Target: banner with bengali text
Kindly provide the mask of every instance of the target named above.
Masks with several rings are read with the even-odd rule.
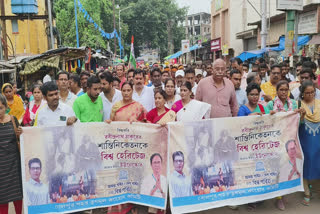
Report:
[[[194,122],[174,123],[169,124],[168,172],[170,203],[172,213],[186,213],[200,211],[228,205],[237,205],[260,201],[284,195],[303,190],[303,156],[298,137],[299,115],[292,113],[278,113],[274,115],[254,116],[231,118],[219,118]]]
[[[166,128],[151,124],[118,122],[109,124],[103,123],[90,123],[78,124],[68,127],[40,127],[24,128],[21,143],[21,155],[24,202],[24,213],[66,213],[116,205],[126,203],[140,204],[165,210],[167,195],[167,162],[168,132]]]

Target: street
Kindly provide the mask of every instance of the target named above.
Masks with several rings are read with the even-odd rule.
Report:
[[[266,214],[286,214],[284,213],[293,214],[314,214],[319,213],[320,207],[320,195],[315,193],[308,207],[301,204],[300,202],[303,196],[301,192],[298,192],[293,194],[286,196],[287,202],[285,211],[281,211],[276,208],[274,204],[275,200],[274,199],[268,200],[258,206],[256,210],[249,213]],[[222,214],[244,214],[249,212],[246,205],[241,205],[238,210],[232,210],[227,207],[218,208],[200,212],[197,214],[207,214],[211,213]],[[11,202],[9,210],[9,214],[15,214],[13,205]],[[93,214],[101,214],[106,213],[101,209],[93,211]],[[148,213],[146,212],[139,212],[142,213]]]

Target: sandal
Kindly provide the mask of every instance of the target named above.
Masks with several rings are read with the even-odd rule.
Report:
[[[310,196],[305,196],[301,203],[301,204],[305,206],[309,206],[310,204]]]

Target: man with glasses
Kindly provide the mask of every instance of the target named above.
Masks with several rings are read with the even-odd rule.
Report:
[[[49,196],[49,189],[47,185],[42,183],[40,179],[41,174],[42,170],[42,166],[41,162],[39,158],[34,158],[30,160],[29,161],[28,165],[29,167],[30,179],[26,184],[26,199],[28,206],[32,206],[39,205],[49,204],[50,201]]]
[[[276,88],[277,83],[281,80],[281,68],[279,65],[275,64],[271,66],[270,79],[268,82],[262,84],[261,87],[261,88],[265,94],[263,97],[266,103],[272,100],[276,97],[277,93]]]
[[[173,161],[174,171],[171,175],[170,186],[172,195],[171,195],[173,198],[178,197],[184,197],[191,196],[193,195],[191,179],[188,177],[183,173],[184,163],[184,155],[181,151],[177,151],[172,154]]]
[[[237,116],[238,110],[238,105],[236,97],[235,89],[233,84],[230,80],[226,78],[226,65],[225,61],[221,59],[217,59],[213,64],[213,71],[212,76],[207,77],[201,80],[198,85],[195,98],[200,101],[210,103],[212,107],[210,118],[213,118]]]
[[[300,72],[299,79],[302,86],[303,82],[308,81],[306,80],[312,81],[315,77],[313,72],[311,68],[303,68]],[[294,88],[291,92],[295,100],[300,100],[300,87]],[[315,98],[318,99],[320,99],[320,90],[316,88],[315,94]]]
[[[58,73],[58,77],[57,82],[59,93],[59,100],[63,103],[68,105],[71,107],[72,107],[74,102],[77,98],[77,96],[70,91],[69,90],[69,73],[65,71],[62,71]]]

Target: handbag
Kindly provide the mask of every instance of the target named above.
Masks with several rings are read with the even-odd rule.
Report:
[[[17,126],[14,118],[11,114],[11,119],[14,129],[16,136],[18,149],[20,153],[20,138],[18,134],[17,133]]]

